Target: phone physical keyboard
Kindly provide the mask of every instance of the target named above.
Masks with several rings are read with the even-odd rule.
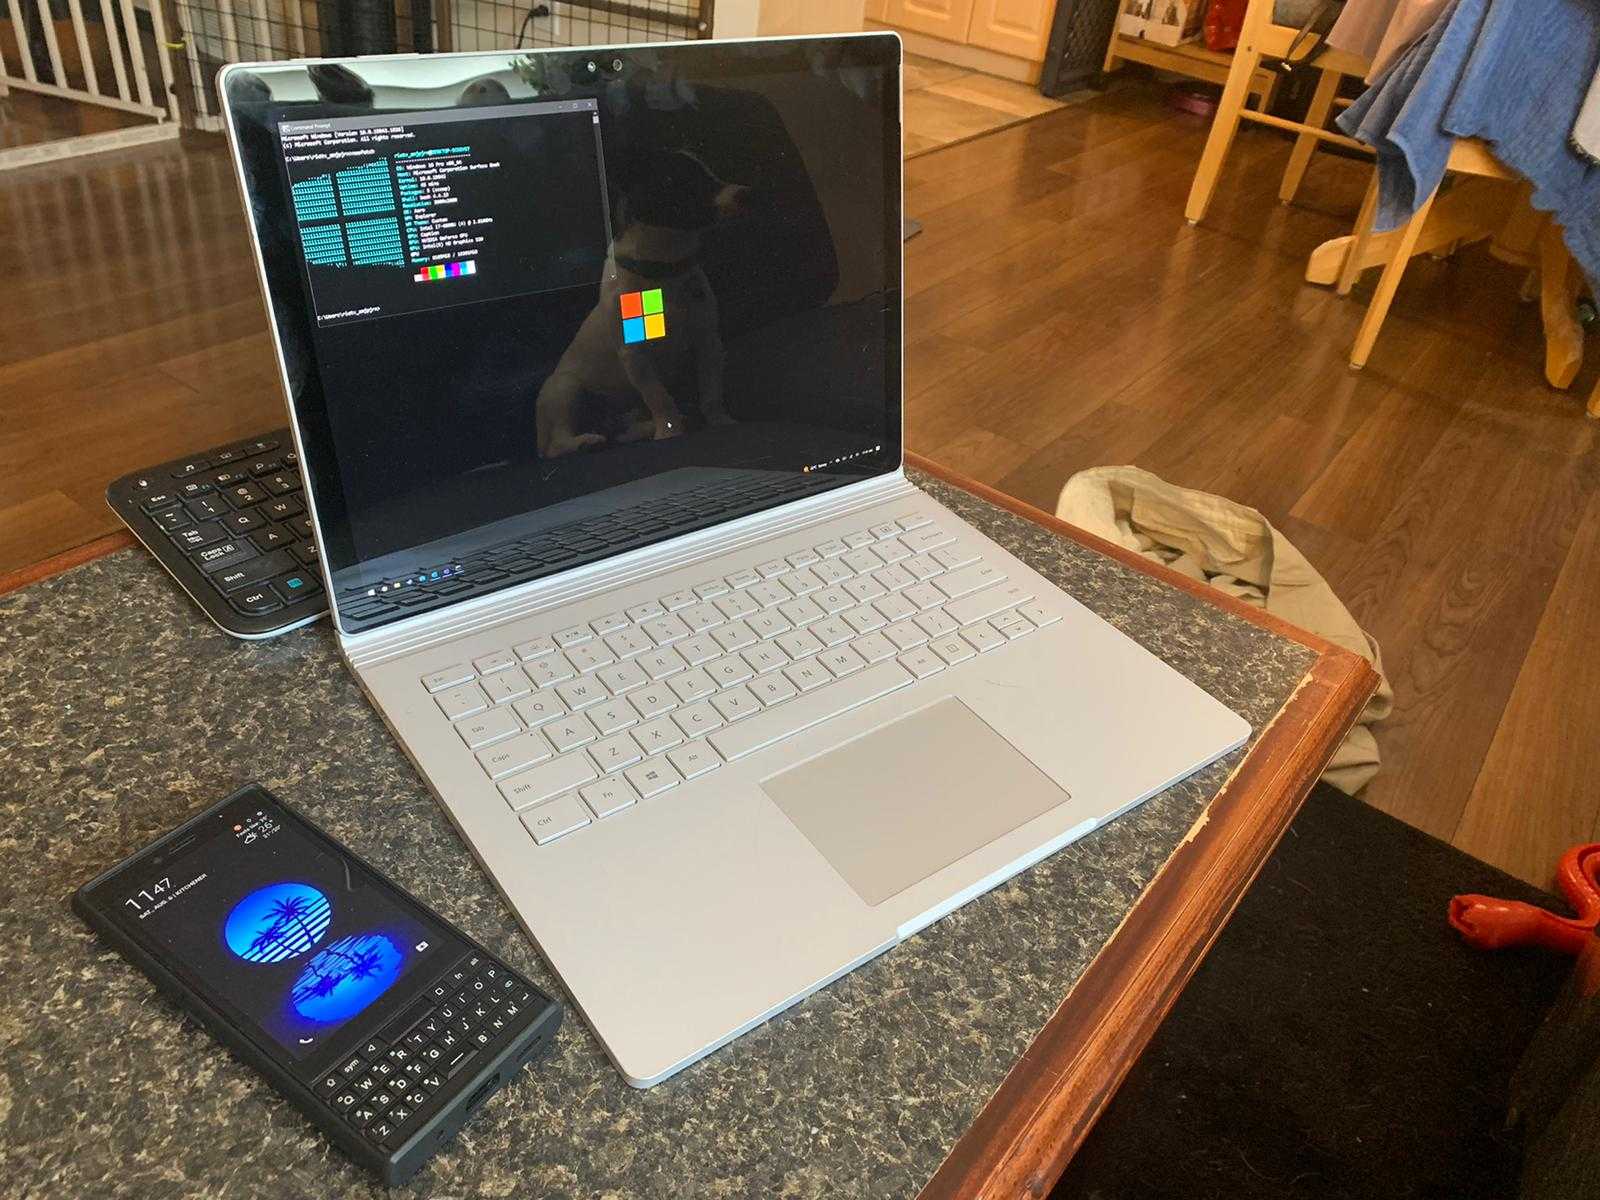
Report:
[[[310,520],[303,507],[301,474],[288,432],[282,429],[125,475],[107,487],[107,503],[210,618],[227,633],[248,638],[271,636],[318,618],[327,611]]]
[[[850,709],[1025,636],[1061,617],[950,533],[920,515],[883,523],[589,620],[563,626],[462,663],[429,672],[418,680],[479,767],[521,819],[534,844],[546,845]]]

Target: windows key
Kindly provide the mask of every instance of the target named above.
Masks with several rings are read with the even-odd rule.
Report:
[[[291,604],[301,598],[321,592],[322,586],[317,576],[309,572],[290,572],[273,580],[274,590]]]

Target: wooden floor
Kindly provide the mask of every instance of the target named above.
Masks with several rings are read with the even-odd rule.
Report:
[[[904,72],[904,145],[908,158],[957,142],[997,130],[1061,108],[1064,102],[1042,96],[1036,87],[988,75],[917,55],[907,55]]]
[[[1048,510],[1072,471],[1125,461],[1259,507],[1303,548],[1382,644],[1398,706],[1379,736],[1385,766],[1368,800],[1519,875],[1542,883],[1562,847],[1600,834],[1600,424],[1585,420],[1579,399],[1542,386],[1537,309],[1516,303],[1517,275],[1478,251],[1413,266],[1367,371],[1344,367],[1370,278],[1351,302],[1299,282],[1307,251],[1348,228],[1365,182],[1360,165],[1324,156],[1314,162],[1297,207],[1274,200],[1288,144],[1268,131],[1244,130],[1207,222],[1191,229],[1180,213],[1205,126],[1164,108],[1160,89],[1128,80],[1106,95],[1006,130],[918,156],[907,167],[907,211],[926,227],[907,247],[907,432],[912,447]],[[23,266],[0,301],[0,573],[116,528],[99,495],[117,473],[279,423],[282,410],[232,180],[219,150],[169,145],[20,171],[0,180],[0,257]]]

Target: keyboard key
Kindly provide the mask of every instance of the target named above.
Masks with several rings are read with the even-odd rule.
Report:
[[[609,695],[597,679],[585,677],[558,685],[555,690],[569,710],[573,712],[608,699]]]
[[[675,676],[669,682],[669,686],[680,702],[686,704],[702,699],[714,693],[717,689],[717,685],[706,671],[697,668]]]
[[[519,811],[550,797],[592,781],[598,776],[598,772],[585,754],[561,756],[499,783],[499,790],[513,809]]]
[[[791,554],[787,556],[787,561],[792,568],[802,568],[807,567],[820,561],[820,556],[816,551],[807,549]]]
[[[437,693],[473,680],[474,672],[462,664],[455,664],[421,676],[421,683],[431,693]]]
[[[891,521],[872,525],[868,530],[875,538],[882,540],[896,537],[901,531],[900,527],[895,523]]]
[[[692,589],[681,589],[660,598],[660,603],[669,613],[695,604],[698,598]]]
[[[727,722],[733,722],[762,711],[760,703],[744,686],[740,685],[720,693],[711,700],[713,707]]]
[[[152,514],[152,520],[162,529],[169,532],[177,531],[193,523],[190,517],[181,507],[166,510]]]
[[[616,662],[616,656],[604,643],[596,641],[572,647],[564,652],[567,659],[578,672],[586,673]]]
[[[724,594],[729,590],[726,584],[719,579],[713,579],[696,585],[693,590],[701,600],[708,600]]]
[[[589,752],[602,772],[610,772],[620,770],[641,760],[643,753],[636,742],[628,735],[624,733],[603,739],[590,747]]]
[[[782,615],[795,627],[803,626],[826,615],[810,598],[795,598],[778,607],[778,612]]]
[[[830,561],[819,564],[812,572],[822,586],[836,586],[854,577],[854,573],[839,562]]]
[[[875,539],[872,534],[865,531],[857,531],[846,535],[843,539],[848,547],[857,548],[870,545]]]
[[[807,630],[799,629],[781,635],[775,639],[775,643],[792,659],[804,658],[815,653],[823,648],[823,643]]]
[[[808,627],[808,631],[826,646],[836,646],[851,640],[855,635],[855,631],[839,617],[831,616]]]
[[[900,529],[909,531],[923,527],[931,523],[931,519],[918,513],[911,513],[898,518],[896,522]]]
[[[282,521],[295,516],[303,512],[305,507],[297,497],[292,495],[277,497],[261,504],[257,510],[270,519],[276,521]]]
[[[283,606],[281,600],[269,585],[263,585],[229,595],[229,603],[238,611],[247,615],[258,615],[275,611]]]
[[[674,649],[690,667],[697,666],[722,655],[722,648],[708,635],[695,635],[676,644]]]
[[[980,653],[986,652],[1007,643],[1005,636],[994,629],[986,622],[965,627],[960,632],[960,637]]]
[[[918,581],[908,572],[898,566],[892,566],[873,573],[873,579],[888,591],[893,592],[912,585]]]
[[[220,522],[211,521],[176,530],[172,534],[173,540],[183,549],[191,551],[200,549],[227,536]]]
[[[212,496],[205,496],[192,500],[184,505],[185,510],[197,520],[209,520],[221,518],[231,513],[232,509],[222,497]]]
[[[667,756],[669,761],[686,781],[706,773],[721,765],[721,759],[705,741],[699,740],[670,751]]]
[[[644,622],[641,627],[644,631],[657,645],[666,646],[690,636],[691,629],[677,616],[668,614]]]
[[[512,706],[518,716],[531,728],[557,717],[566,715],[567,709],[553,689],[543,689],[517,702]]]
[[[835,539],[830,540],[815,546],[814,550],[822,559],[829,559],[846,553],[849,548],[843,541]]]
[[[669,719],[663,717],[648,722],[630,731],[629,735],[646,755],[658,753],[681,743],[684,738],[678,726]]]
[[[242,483],[228,488],[224,493],[232,506],[236,509],[248,508],[267,500],[270,495],[262,487],[254,483]]]
[[[726,625],[712,631],[711,636],[724,651],[730,653],[754,644],[759,640],[744,620],[733,620]]]
[[[511,739],[478,751],[476,756],[480,764],[491,779],[501,779],[552,758],[551,748],[538,733],[529,731]]]
[[[634,622],[642,622],[665,615],[667,610],[662,604],[656,601],[649,601],[629,607],[626,611],[627,616]]]
[[[618,695],[650,682],[649,677],[636,663],[629,661],[602,669],[597,673],[597,677],[613,695]]]
[[[897,539],[878,543],[873,549],[885,562],[893,564],[910,557],[911,552]]]
[[[628,699],[642,719],[648,720],[677,707],[677,698],[665,684],[652,684],[628,695]]]
[[[784,676],[801,692],[805,692],[832,681],[833,677],[815,658],[807,658],[784,667]]]
[[[935,609],[921,614],[914,619],[915,623],[927,633],[931,640],[953,632],[958,628],[956,622],[945,614],[941,609]]]
[[[515,645],[512,650],[521,659],[526,662],[555,652],[557,647],[553,638],[541,635]]]
[[[1061,619],[1060,614],[1047,610],[1037,603],[1021,605],[1017,611],[1036,626],[1043,627],[1052,624]]]
[[[650,652],[640,656],[634,661],[653,680],[662,680],[685,669],[687,665],[685,661],[675,650],[668,648]]]
[[[757,675],[779,669],[790,661],[787,655],[776,644],[763,644],[744,651],[741,656]]]
[[[706,671],[719,687],[726,688],[742,682],[752,677],[755,672],[741,655],[731,654],[713,661],[706,667]]]
[[[544,735],[555,748],[558,753],[563,753],[595,740],[598,736],[598,732],[590,721],[581,714],[573,714],[547,723],[541,727]]]
[[[625,613],[615,612],[601,617],[590,622],[590,626],[596,635],[603,636],[626,627],[630,623]]]
[[[294,566],[292,556],[282,550],[249,559],[232,567],[212,573],[212,582],[226,592],[248,585],[258,583],[272,575],[289,570]]]
[[[639,629],[630,627],[607,636],[605,640],[607,646],[622,660],[655,648],[655,643]]]
[[[842,619],[859,634],[865,634],[884,627],[887,623],[877,611],[868,605],[863,605],[842,614]]]
[[[725,722],[709,702],[700,701],[673,712],[672,719],[687,736],[693,737],[719,727]]]
[[[747,625],[762,639],[769,639],[790,630],[793,626],[778,610],[768,610],[753,615],[746,620]]]
[[[763,578],[770,579],[787,572],[790,568],[788,562],[782,559],[772,559],[756,564],[755,568]]]
[[[873,601],[873,606],[890,624],[912,616],[918,611],[915,605],[899,595],[892,594]]]
[[[1030,621],[1016,612],[1005,612],[990,619],[989,624],[1009,639],[1013,640],[1030,632],[1035,628]]]
[[[839,560],[857,574],[869,574],[885,566],[885,562],[869,546],[850,551]]]
[[[943,573],[943,568],[930,557],[925,555],[906,560],[898,565],[921,582],[925,582],[934,577]]]
[[[229,514],[222,518],[222,522],[232,535],[242,535],[264,527],[268,524],[267,520],[254,510],[247,509]]]
[[[591,823],[589,811],[575,796],[568,795],[541,805],[522,815],[522,822],[537,844],[542,846]]]
[[[762,675],[748,685],[750,691],[765,706],[771,706],[793,698],[799,693],[797,687],[781,674]]]
[[[585,625],[576,625],[556,631],[553,636],[557,645],[563,647],[574,645],[588,640],[593,637],[592,631]]]
[[[624,776],[605,779],[580,789],[580,795],[596,817],[602,819],[633,805],[638,802],[638,796]]]
[[[682,782],[682,777],[670,763],[664,760],[654,760],[630,768],[626,773],[626,778],[643,800],[664,792]]]
[[[956,599],[1002,581],[1007,577],[998,567],[984,563],[975,563],[936,578],[930,585],[951,599]]]
[[[699,633],[722,623],[725,619],[722,613],[713,603],[698,603],[678,611],[677,616],[694,633]]]
[[[786,602],[794,595],[780,583],[768,580],[750,587],[745,593],[750,599],[764,608],[771,608]]]
[[[914,555],[930,551],[954,541],[954,536],[936,527],[925,527],[913,532],[909,532],[901,536],[901,542]]]
[[[473,665],[479,675],[488,675],[498,671],[506,670],[516,665],[518,660],[516,656],[509,651],[499,651],[473,659]]]
[[[624,700],[613,699],[588,710],[586,714],[602,736],[611,734],[637,723],[638,717],[632,706]]]
[[[782,580],[785,587],[794,595],[798,597],[806,595],[824,586],[823,580],[816,575],[811,569],[807,568],[794,571]]]
[[[838,646],[824,651],[816,657],[834,676],[842,677],[860,670],[866,665],[864,660],[848,646]]]
[[[532,685],[522,669],[516,669],[494,673],[481,680],[480,685],[493,704],[505,704],[527,695],[532,691]]]
[[[489,707],[488,701],[481,689],[471,682],[455,687],[449,688],[435,695],[435,701],[448,720],[452,721],[479,713]]]
[[[264,553],[281,549],[286,550],[294,544],[294,538],[286,529],[279,527],[267,527],[256,532],[251,539],[258,549]]]
[[[896,662],[883,662],[774,708],[711,734],[708,739],[725,759],[733,761],[849,710],[876,699],[912,682],[913,675]]]
[[[192,556],[194,560],[203,572],[210,574],[222,571],[239,563],[258,556],[256,549],[247,542],[231,540],[206,547]]]
[[[948,664],[953,665],[974,657],[976,652],[973,647],[957,635],[948,634],[934,639],[929,643],[929,648]]]
[[[899,648],[880,633],[871,633],[850,643],[850,648],[870,663],[894,657],[899,652]]]
[[[901,665],[910,671],[919,679],[925,678],[945,669],[945,661],[924,645],[899,656],[898,661]]]
[[[523,669],[536,688],[546,688],[574,677],[576,673],[564,654],[558,653],[534,660],[525,664]]]
[[[737,590],[748,587],[760,581],[760,575],[753,570],[743,569],[732,573],[725,577],[725,581],[730,589]]]
[[[457,733],[469,749],[477,750],[520,732],[523,727],[508,709],[494,709],[475,717],[466,719],[453,725]]]
[[[903,652],[925,644],[928,640],[928,634],[913,621],[904,620],[893,623],[884,629],[883,634]]]
[[[971,624],[1031,600],[1031,591],[1019,584],[1002,584],[986,588],[945,605],[943,611],[960,625]]]
[[[736,592],[717,598],[713,603],[726,619],[732,620],[746,616],[759,610],[760,605],[742,592]]]

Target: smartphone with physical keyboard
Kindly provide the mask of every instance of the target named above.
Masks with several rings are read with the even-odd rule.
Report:
[[[354,1158],[393,1186],[405,1181],[461,1128],[474,1111],[550,1045],[561,1020],[561,1007],[515,971],[259,785],[249,784],[79,889],[72,905],[89,925]]]

